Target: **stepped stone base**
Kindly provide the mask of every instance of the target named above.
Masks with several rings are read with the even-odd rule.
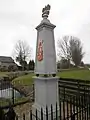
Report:
[[[34,77],[35,91],[35,102],[33,106],[32,105],[33,119],[34,119],[36,115],[36,108],[37,110],[37,114],[40,119],[41,115],[41,107],[43,110],[43,117],[45,120],[46,116],[46,104],[48,108],[48,114],[49,120],[51,119],[51,103],[53,107],[53,118],[57,117],[56,116],[56,101],[57,103],[57,111],[59,110],[58,99],[58,79],[60,78],[56,77],[46,77],[48,78],[42,77]]]
[[[36,120],[36,107],[37,109],[37,116],[39,120],[41,120],[41,107],[35,104],[32,106],[32,112],[33,116],[32,114],[33,120]],[[42,117],[43,115],[43,120],[46,120],[47,115],[46,112],[46,108],[42,108],[43,110],[42,115],[43,113]],[[53,120],[56,119],[56,106],[53,106]],[[48,120],[51,120],[51,107],[48,107]],[[59,117],[59,104],[57,107],[57,117]]]

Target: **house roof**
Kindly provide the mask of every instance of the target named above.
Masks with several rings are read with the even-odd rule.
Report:
[[[5,63],[14,63],[14,60],[10,57],[4,56],[0,56],[0,62]]]

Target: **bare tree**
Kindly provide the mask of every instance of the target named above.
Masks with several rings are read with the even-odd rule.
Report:
[[[81,43],[80,39],[79,39],[75,37],[71,37],[70,42],[69,40],[70,45],[70,49],[72,58],[73,63],[74,61],[75,66],[77,66],[81,64],[82,58],[83,58],[85,53],[83,51],[83,47]]]
[[[71,56],[70,53],[69,39],[69,36],[64,36],[63,39],[58,40],[58,44],[57,42],[58,48],[58,55],[60,58],[64,58],[68,60],[68,58],[69,60]]]
[[[84,56],[83,47],[80,40],[78,38],[71,36],[64,36],[63,39],[58,40],[58,56],[59,58],[63,58],[67,60],[70,65],[70,61],[73,61],[76,66],[80,65],[81,61]]]
[[[30,59],[31,55],[31,51],[32,51],[30,47],[27,43],[26,41],[22,41],[21,40],[17,41],[17,43],[15,45],[13,52],[14,57],[17,62],[19,62],[19,63],[23,68],[23,70],[25,66],[28,59]]]
[[[64,36],[63,39],[58,40],[57,46],[58,44],[58,55],[59,59],[62,59],[63,58],[68,61],[69,66],[70,64],[71,54],[70,49],[69,40],[69,36]]]

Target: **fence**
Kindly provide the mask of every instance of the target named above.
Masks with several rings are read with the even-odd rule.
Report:
[[[59,97],[59,110],[58,107],[57,102],[56,105],[55,115],[53,112],[54,112],[53,106],[51,104],[51,116],[49,116],[49,112],[47,106],[46,107],[46,119],[44,116],[43,110],[44,111],[41,107],[40,115],[41,114],[39,118],[38,114],[38,110],[36,108],[36,113],[34,114],[30,109],[30,115],[28,120],[33,120],[33,116],[34,116],[36,120],[55,120],[53,119],[58,120],[90,120],[90,81],[79,80],[69,79],[64,79],[60,78],[59,82],[58,80]],[[23,114],[23,120],[26,120],[26,116],[27,115]],[[17,115],[17,120],[18,120],[18,116]]]
[[[67,100],[71,97],[75,96],[79,99],[80,96],[82,100],[83,95],[84,97],[84,102],[89,102],[88,99],[89,101],[90,93],[90,81],[81,80],[69,79],[64,78],[66,79],[60,78],[58,82],[59,93],[59,97],[61,97],[58,99],[62,99]]]
[[[88,81],[79,80],[67,79],[62,79],[61,77],[58,83],[59,95],[59,106],[56,102],[56,107],[54,111],[54,106],[53,108],[52,103],[50,107],[51,107],[50,111],[49,110],[47,106],[46,107],[45,109],[46,113],[46,117],[45,119],[45,114],[43,113],[44,109],[42,107],[40,111],[39,110],[40,115],[39,116],[37,108],[34,115],[32,110],[31,109],[28,115],[24,114],[23,115],[22,120],[33,120],[34,116],[36,120],[55,120],[53,119],[58,120],[90,120],[90,82]],[[22,118],[18,118],[20,117],[16,115],[16,120],[18,120]],[[51,114],[52,115],[49,115],[49,111]]]
[[[15,88],[14,84],[10,84],[12,83],[7,79],[3,80],[0,80],[0,107],[4,109],[7,108],[5,109],[9,108],[9,105],[11,102],[12,106],[15,106],[19,104],[23,104],[27,102],[31,102],[34,101],[34,85],[30,86],[29,85],[28,91],[31,93],[27,94],[29,93],[26,93],[25,88],[22,88],[24,87],[19,85],[18,87],[16,86]]]
[[[33,120],[33,117],[35,117],[35,120],[55,120],[53,119],[58,120],[90,120],[90,104],[86,103],[88,104],[84,104],[84,96],[82,100],[80,99],[82,98],[78,99],[77,97],[72,97],[74,98],[70,98],[70,101],[64,101],[64,100],[59,102],[59,109],[58,111],[58,106],[56,102],[56,112],[57,113],[53,114],[54,110],[53,112],[53,107],[51,104],[51,114],[49,117],[48,109],[46,105],[46,118],[45,118],[43,113],[43,109],[41,108],[40,114],[41,114],[39,118],[38,116],[38,110],[36,109],[35,115],[33,115],[32,110],[31,110],[29,115],[31,115],[27,117],[29,117],[28,120]],[[23,116],[22,120],[27,120],[25,114],[23,114]],[[17,115],[16,120],[18,120],[18,116]],[[81,105],[78,103],[81,102]]]
[[[29,116],[28,114],[28,119],[27,118],[27,117],[24,113],[22,119],[23,120],[30,120],[34,120],[33,117],[35,117],[35,120],[86,120],[90,120],[90,104],[86,104],[85,106],[83,101],[78,100],[80,101],[76,100],[78,99],[75,97],[72,98],[70,98],[70,101],[61,101],[60,100],[59,109],[58,111],[58,106],[56,102],[56,112],[57,113],[53,114],[54,110],[53,112],[53,107],[51,104],[51,115],[49,116],[48,108],[46,105],[46,118],[45,118],[43,113],[43,109],[41,108],[40,114],[41,114],[39,118],[38,115],[38,110],[36,109],[34,116],[31,109],[30,112]],[[13,120],[9,118],[11,118],[11,117],[13,112],[11,110],[9,114],[10,116],[11,114],[11,116],[6,117],[4,117],[8,119],[2,119],[5,120]],[[82,103],[81,107],[80,105],[79,107],[79,103],[78,103],[79,101]],[[19,118],[20,117],[16,116],[16,120],[19,120]],[[21,120],[21,117],[20,118]]]

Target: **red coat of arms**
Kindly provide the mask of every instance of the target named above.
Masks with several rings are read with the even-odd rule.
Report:
[[[38,61],[42,61],[43,59],[43,42],[40,40],[38,44],[37,53],[37,57]]]

